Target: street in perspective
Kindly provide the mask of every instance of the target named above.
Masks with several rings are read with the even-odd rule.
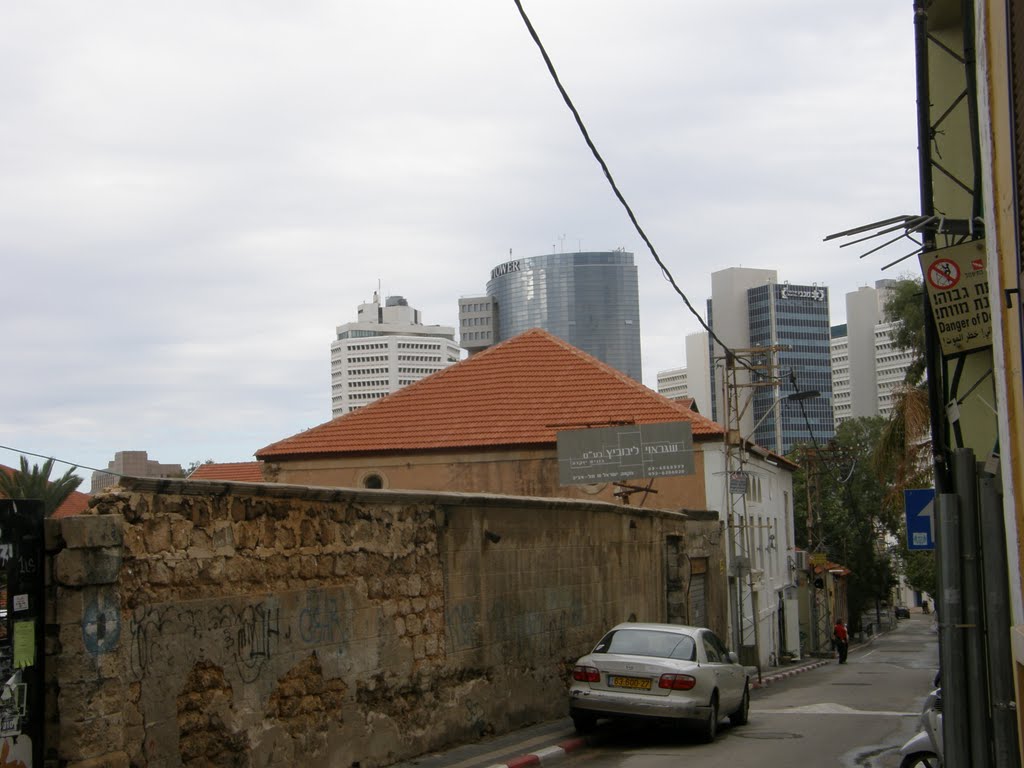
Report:
[[[901,761],[900,748],[916,733],[922,705],[932,688],[939,661],[935,615],[916,610],[888,631],[851,645],[848,663],[841,666],[836,658],[818,666],[813,658],[792,665],[793,670],[807,669],[791,676],[779,675],[783,668],[764,669],[764,679],[772,681],[752,691],[749,723],[738,727],[723,719],[714,743],[702,743],[697,730],[631,722],[602,721],[584,740],[576,736],[570,719],[528,728],[511,735],[404,763],[401,768],[485,768],[545,763],[557,756],[561,765],[595,768],[664,768],[683,764],[714,768],[756,765],[762,768],[781,768],[795,765],[852,768],[899,768]]]

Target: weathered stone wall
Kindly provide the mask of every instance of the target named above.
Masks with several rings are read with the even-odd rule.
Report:
[[[289,766],[294,765],[381,766],[450,744],[564,714],[566,669],[611,624],[628,618],[665,619],[665,536],[686,536],[718,561],[717,521],[688,521],[681,515],[576,501],[473,495],[319,489],[292,486],[128,479],[94,500],[90,514],[49,522],[51,564],[48,663],[51,756],[72,766]]]

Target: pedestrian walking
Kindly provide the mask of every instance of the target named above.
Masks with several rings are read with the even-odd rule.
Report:
[[[839,657],[839,664],[845,664],[847,659],[848,647],[848,631],[842,619],[837,619],[833,631],[833,641]]]

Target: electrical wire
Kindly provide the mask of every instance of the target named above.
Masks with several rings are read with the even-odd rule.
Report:
[[[614,194],[626,212],[634,228],[647,247],[666,280],[683,301],[687,308],[709,335],[725,352],[756,377],[768,379],[763,372],[757,369],[735,354],[714,332],[693,306],[684,292],[680,289],[671,272],[661,259],[654,245],[640,224],[631,207],[620,190],[605,161],[596,146],[578,111],[562,83],[552,62],[537,32],[523,7],[521,0],[513,0],[530,35],[538,48],[548,70],[564,102],[570,111],[587,145],[600,167]]]
[[[106,468],[102,469],[86,466],[82,464],[63,460],[52,456],[48,456],[19,449],[4,445],[0,445],[0,450],[6,450],[15,453],[53,461],[58,464],[66,465],[74,469],[81,469],[105,473],[120,477],[125,477],[129,476]]]

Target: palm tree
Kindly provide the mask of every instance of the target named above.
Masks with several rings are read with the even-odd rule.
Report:
[[[20,470],[8,474],[0,472],[0,495],[12,499],[37,499],[43,501],[46,517],[50,516],[72,492],[76,490],[83,480],[72,473],[78,468],[73,466],[61,477],[53,481],[49,479],[55,459],[50,458],[41,466],[33,465],[30,470],[28,461],[25,456],[20,456]]]

